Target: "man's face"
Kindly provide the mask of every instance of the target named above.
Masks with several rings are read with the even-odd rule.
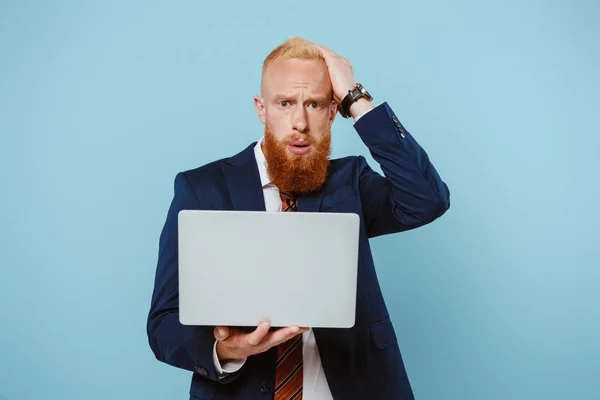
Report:
[[[255,103],[259,117],[265,125],[265,141],[263,149],[272,181],[282,190],[294,193],[311,191],[319,188],[325,182],[331,143],[330,129],[336,114],[337,107],[333,102],[332,86],[326,64],[322,60],[289,59],[276,59],[264,74],[262,85],[262,97],[255,97]]]

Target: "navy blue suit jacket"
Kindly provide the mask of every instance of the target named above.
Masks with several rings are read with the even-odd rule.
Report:
[[[355,326],[349,329],[313,329],[324,370],[334,400],[379,399],[407,400],[414,398],[399,350],[396,336],[377,279],[368,239],[377,236],[412,229],[428,223],[442,215],[449,207],[449,191],[430,162],[426,153],[400,123],[389,106],[385,103],[368,112],[355,124],[355,128],[384,173],[384,177],[372,170],[362,156],[331,160],[326,183],[321,190],[299,196],[297,204],[299,212],[354,212],[360,216],[360,233],[356,319]],[[176,175],[174,196],[161,236],[154,291],[147,326],[150,346],[158,360],[193,372],[190,394],[192,399],[272,399],[275,376],[274,350],[250,357],[239,372],[219,380],[212,360],[214,327],[184,326],[179,321],[178,284],[177,213],[185,209],[265,211],[265,204],[252,144],[237,155]]]

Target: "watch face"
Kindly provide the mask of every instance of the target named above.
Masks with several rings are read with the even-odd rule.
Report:
[[[352,94],[353,94],[353,98],[356,100],[359,98],[364,97],[368,99],[369,101],[373,99],[372,98],[368,92],[366,90],[361,84],[357,84]]]
[[[366,99],[370,101],[373,99],[371,95],[369,94],[365,88],[361,86],[361,92]]]

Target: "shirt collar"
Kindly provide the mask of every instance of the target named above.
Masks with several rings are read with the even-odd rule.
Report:
[[[264,141],[264,137],[261,137],[258,141],[254,148],[254,152],[257,164],[261,182],[263,188],[271,183],[271,179],[268,173],[267,166],[267,162],[261,147]]]

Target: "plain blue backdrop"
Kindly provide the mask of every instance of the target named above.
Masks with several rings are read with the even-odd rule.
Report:
[[[0,1],[0,400],[59,399],[185,399],[191,373],[156,362],[147,343],[145,324],[152,288],[160,232],[172,196],[174,174],[235,153],[263,134],[251,100],[259,89],[261,63],[270,50],[291,36],[299,35],[323,44],[351,60],[357,77],[380,102],[387,101],[427,152],[451,191],[451,210],[439,220],[418,230],[372,240],[375,261],[417,400],[600,399],[600,319],[599,224],[600,4],[596,1],[346,1],[262,2],[143,1]],[[334,157],[368,153],[349,121],[339,118],[333,126]]]

